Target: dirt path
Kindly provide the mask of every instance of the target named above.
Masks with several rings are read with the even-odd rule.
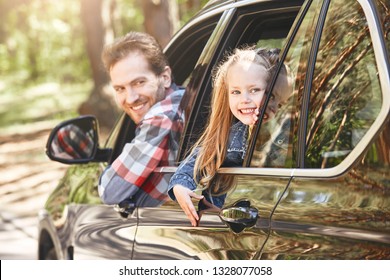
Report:
[[[37,259],[37,213],[43,206],[49,194],[55,187],[59,178],[63,175],[67,166],[50,161],[45,154],[45,144],[51,127],[41,127],[25,134],[0,135],[0,249],[0,259]]]

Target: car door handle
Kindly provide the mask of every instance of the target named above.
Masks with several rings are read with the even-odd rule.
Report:
[[[114,210],[119,213],[121,217],[126,218],[134,212],[135,208],[135,204],[133,200],[131,199],[126,199],[114,206]]]
[[[222,221],[235,233],[241,233],[245,228],[249,228],[255,225],[259,216],[258,213],[258,209],[251,207],[249,201],[241,201],[230,207],[224,208],[220,211],[219,216]]]

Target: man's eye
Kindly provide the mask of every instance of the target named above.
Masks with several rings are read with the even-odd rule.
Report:
[[[124,92],[124,88],[122,87],[117,87],[113,89],[118,93],[123,93]]]
[[[136,86],[138,87],[144,85],[145,84],[145,80],[140,80],[136,82],[135,85]]]

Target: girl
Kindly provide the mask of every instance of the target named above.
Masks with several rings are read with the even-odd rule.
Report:
[[[195,144],[189,157],[182,162],[170,180],[168,193],[172,199],[177,201],[189,219],[192,225],[196,226],[199,220],[199,216],[190,198],[200,199],[206,198],[205,204],[209,202],[219,208],[223,206],[227,191],[232,187],[232,177],[215,176],[218,169],[222,166],[238,166],[242,165],[247,146],[247,142],[251,129],[257,120],[260,106],[262,105],[264,94],[271,75],[271,69],[272,65],[266,51],[262,50],[258,52],[253,49],[236,49],[230,56],[221,63],[214,73],[213,78],[213,94],[211,102],[211,112],[206,130]],[[202,191],[202,195],[198,195],[194,191],[199,186]]]

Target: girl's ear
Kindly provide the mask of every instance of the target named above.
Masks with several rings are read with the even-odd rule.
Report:
[[[172,81],[172,77],[171,68],[168,66],[166,66],[164,70],[160,75],[160,76],[163,80],[163,84],[165,88],[169,88],[171,85]]]

